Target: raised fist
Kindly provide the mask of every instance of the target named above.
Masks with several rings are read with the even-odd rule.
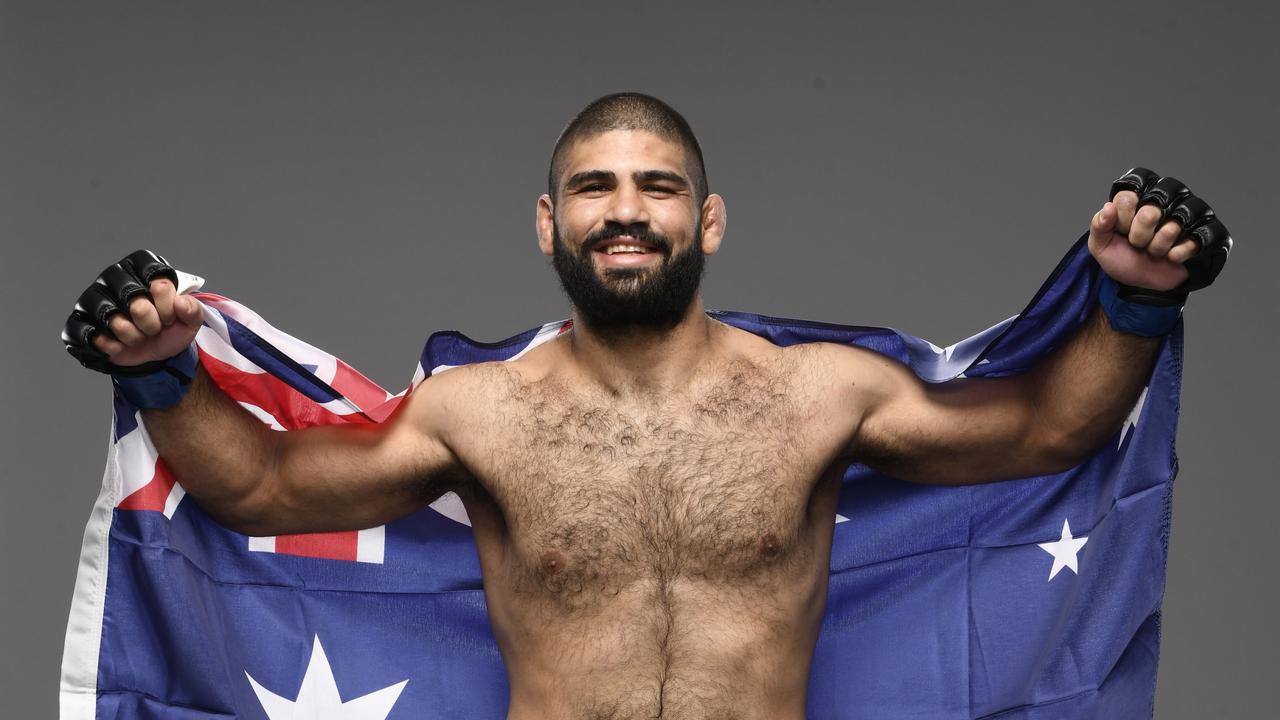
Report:
[[[1133,168],[1112,183],[1110,199],[1092,219],[1089,236],[1089,250],[1105,272],[1121,287],[1120,295],[1131,301],[1157,305],[1181,304],[1189,292],[1211,284],[1223,267],[1232,245],[1232,239],[1209,205],[1172,177],[1161,177],[1146,168]]]
[[[180,353],[191,344],[203,320],[201,305],[193,297],[177,294],[177,273],[162,257],[148,250],[139,250],[105,269],[81,295],[64,327],[62,338],[69,353],[86,367],[100,372],[124,375],[153,372],[159,364]]]

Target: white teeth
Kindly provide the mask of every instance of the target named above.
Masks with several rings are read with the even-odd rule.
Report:
[[[605,248],[605,253],[610,255],[623,252],[630,253],[643,253],[647,252],[646,248],[640,246],[628,245],[613,245]]]

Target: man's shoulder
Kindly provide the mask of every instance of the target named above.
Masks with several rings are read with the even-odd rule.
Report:
[[[731,340],[731,345],[738,349],[755,355],[761,358],[770,357],[798,362],[818,363],[831,362],[856,362],[883,357],[880,353],[851,344],[826,341],[805,341],[782,344],[771,341],[765,336],[722,320],[717,323]]]
[[[831,383],[838,373],[842,360],[838,346],[827,343],[803,343],[788,345],[780,345],[754,333],[732,326],[726,326],[724,349],[715,365],[717,373],[740,382],[750,378],[760,381],[766,380],[798,401],[803,401],[803,397],[816,397],[829,392]]]
[[[448,411],[482,418],[511,411],[513,405],[527,399],[531,392],[554,382],[554,377],[565,362],[557,342],[553,341],[539,345],[512,359],[477,362],[450,368],[437,372],[420,383],[414,392],[436,397],[434,401],[445,404]]]
[[[854,345],[828,342],[811,342],[776,347],[777,365],[792,378],[793,392],[803,393],[819,404],[832,401],[837,404],[862,403],[868,396],[892,393],[904,368],[894,360],[880,353]]]
[[[473,402],[506,394],[516,387],[526,382],[524,368],[515,361],[483,361],[439,370],[425,379],[413,390],[413,394],[438,397],[442,400],[464,400]]]
[[[885,358],[881,354],[857,346],[823,341],[805,342],[786,345],[777,344],[762,336],[734,326],[726,326],[731,346],[736,354],[762,364],[773,364],[797,372],[809,372],[828,373],[869,363],[883,362]]]
[[[483,453],[500,439],[504,419],[511,415],[511,400],[519,393],[515,390],[522,382],[510,362],[480,362],[438,370],[412,388],[397,414],[416,432],[441,442],[460,460],[479,452]]]

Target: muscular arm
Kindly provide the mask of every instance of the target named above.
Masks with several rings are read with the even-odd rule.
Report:
[[[1081,462],[1099,445],[1117,431],[1151,373],[1161,339],[1115,331],[1099,305],[1072,338],[1027,373],[1009,378],[964,379],[928,386],[907,369],[887,359],[858,349],[841,348],[840,385],[848,390],[842,399],[853,409],[855,430],[848,450],[851,455],[896,476],[925,483],[966,484],[1060,472]],[[1180,304],[1189,292],[1209,285],[1225,262],[1233,241],[1207,204],[1178,181],[1135,167],[1112,184],[1112,198],[1091,218],[1087,248],[1107,276],[1122,287],[1136,303],[1118,315],[1122,327],[1139,334],[1167,332],[1169,313],[1143,309],[1142,304]]]
[[[469,477],[443,439],[454,413],[444,410],[457,376],[451,373],[427,379],[384,424],[320,427],[288,432],[272,431],[229,398],[198,368],[184,393],[173,377],[190,377],[190,347],[202,324],[203,308],[195,298],[177,294],[177,274],[160,255],[141,249],[105,269],[82,294],[64,326],[62,338],[69,352],[88,368],[114,374],[121,393],[147,388],[135,401],[143,410],[150,436],[183,487],[213,516],[229,527],[253,535],[360,529],[382,524],[427,504]]]
[[[1077,464],[1120,428],[1123,419],[1132,408],[1153,367],[1160,341],[1112,331],[1101,309],[1097,308],[1069,341],[1027,373],[1011,377],[960,379],[938,384],[926,384],[905,367],[888,358],[856,348],[839,348],[853,405],[862,409],[861,421],[849,446],[850,455],[898,478],[933,484],[969,484],[1060,472]]]
[[[201,370],[186,397],[175,408],[143,411],[152,440],[185,489],[213,517],[232,529],[256,536],[292,533],[359,529],[379,525],[409,513],[438,498],[465,477],[454,455],[437,436],[443,419],[436,385],[448,384],[428,380],[408,397],[394,416],[381,424],[328,426],[287,432],[273,431],[225,395]]]

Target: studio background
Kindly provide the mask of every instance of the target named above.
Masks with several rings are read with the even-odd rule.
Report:
[[[0,428],[5,473],[0,489],[0,714],[16,718],[55,717],[62,641],[84,524],[97,493],[107,441],[109,385],[65,356],[56,334],[77,295],[102,267],[138,247],[152,247],[293,334],[327,348],[393,390],[406,385],[428,332],[452,327],[489,341],[568,314],[551,269],[535,247],[533,216],[554,138],[573,112],[597,96],[625,88],[656,94],[686,115],[703,143],[711,187],[728,201],[728,235],[705,280],[707,306],[854,324],[891,325],[946,345],[1019,311],[1101,204],[1113,178],[1136,163],[1177,176],[1213,205],[1238,242],[1221,280],[1189,303],[1182,417],[1156,718],[1262,718],[1274,710],[1279,592],[1274,454],[1277,340],[1275,201],[1279,10],[1270,4],[918,3],[529,4],[84,2],[0,2],[0,230],[4,327]]]

